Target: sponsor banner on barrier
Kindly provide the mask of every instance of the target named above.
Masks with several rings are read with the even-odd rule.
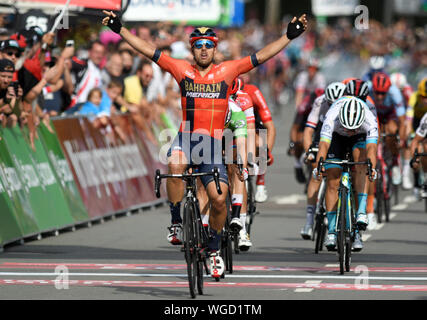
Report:
[[[53,121],[59,140],[68,159],[81,194],[90,216],[105,215],[113,212],[122,211],[156,200],[153,189],[154,183],[153,179],[154,169],[151,162],[147,162],[150,152],[134,131],[132,121],[126,116],[115,117],[116,126],[120,128],[125,136],[120,139],[114,132],[101,132],[93,127],[91,123],[85,118],[59,119]],[[157,154],[155,149],[150,153]]]
[[[134,123],[132,127],[134,133],[138,138],[137,140],[143,157],[147,164],[151,169],[149,176],[147,178],[153,194],[153,197],[155,197],[154,192],[154,180],[155,172],[158,168],[163,173],[167,173],[167,166],[163,164],[160,160],[159,155],[160,154],[159,150],[159,146],[153,144],[146,136],[143,131],[139,130]],[[166,188],[165,190],[166,182],[161,185],[161,194],[163,197],[166,193]]]
[[[54,223],[56,228],[59,228],[71,225],[75,222],[60,184],[54,168],[50,162],[40,137],[40,135],[34,139],[35,150],[34,151],[27,142],[27,151],[32,161],[40,182],[41,189],[45,198],[40,199],[37,201],[43,201],[43,199],[48,198],[49,207],[50,207],[49,223]],[[24,127],[23,130],[24,136],[28,136],[28,129]]]
[[[54,230],[60,227],[68,224],[72,224],[73,220],[66,212],[61,211],[58,214],[57,210],[65,210],[62,202],[54,187],[56,180],[47,159],[42,159],[43,148],[40,143],[39,139],[35,139],[36,152],[29,146],[29,139],[25,138],[23,133],[20,128],[17,126],[13,128],[7,128],[4,132],[3,138],[6,140],[7,149],[12,156],[13,163],[23,183],[23,188],[28,194],[30,205],[33,210],[36,222],[37,220],[38,231],[43,231]],[[28,137],[28,129],[24,128],[25,135]]]
[[[73,174],[61,148],[61,146],[56,134],[53,129],[53,124],[51,123],[52,132],[47,128],[42,121],[38,128],[38,132],[48,157],[56,175],[58,181],[62,189],[70,210],[73,219],[77,222],[87,221],[89,218],[87,211],[84,205],[77,187],[74,180]]]
[[[53,120],[54,127],[64,153],[73,172],[74,178],[80,192],[82,199],[91,218],[99,217],[109,213],[114,213],[114,208],[110,196],[110,190],[103,177],[99,177],[99,166],[101,165],[92,151],[89,147],[86,142],[85,134],[82,129],[80,123],[84,119],[74,118],[66,118],[68,119]]]
[[[29,230],[34,231],[37,229],[31,212],[26,214],[22,207],[18,193],[22,192],[22,183],[21,183],[14,167],[3,138],[0,138],[0,206],[1,210],[0,219],[0,244],[3,244],[21,237],[25,231]],[[25,220],[28,220],[30,227],[26,228]],[[0,136],[3,136],[3,129],[0,129]],[[21,227],[19,221],[22,225],[22,229]]]
[[[86,137],[88,144],[93,144],[94,155],[98,163],[102,164],[99,168],[99,173],[109,185],[115,211],[124,210],[130,207],[135,206],[144,202],[153,201],[153,196],[150,197],[151,189],[147,179],[149,173],[146,164],[139,151],[138,146],[132,135],[126,135],[127,141],[120,141],[112,132],[103,134],[98,130],[94,129],[89,121],[86,118],[83,123],[86,133]],[[120,123],[122,127],[129,124],[124,117]]]

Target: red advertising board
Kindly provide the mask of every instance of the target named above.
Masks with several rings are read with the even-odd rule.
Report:
[[[165,166],[155,160],[159,149],[155,146],[148,146],[144,136],[138,133],[131,119],[126,116],[118,116],[114,122],[124,135],[120,138],[115,131],[104,132],[94,128],[86,118],[70,118],[53,120],[57,135],[71,168],[84,203],[91,217],[96,217],[130,209],[157,200],[154,193],[154,173],[157,168],[165,170]]]

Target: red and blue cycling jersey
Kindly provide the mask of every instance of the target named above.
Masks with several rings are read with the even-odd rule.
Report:
[[[171,73],[180,86],[182,111],[182,121],[179,131],[192,133],[195,132],[206,134],[215,137],[215,130],[223,130],[228,108],[228,98],[230,94],[230,87],[234,79],[239,75],[249,71],[258,65],[258,62],[255,54],[238,60],[226,61],[218,65],[214,64],[210,71],[203,77],[195,66],[184,60],[174,59],[158,50],[156,50],[152,60],[158,64],[161,68]]]

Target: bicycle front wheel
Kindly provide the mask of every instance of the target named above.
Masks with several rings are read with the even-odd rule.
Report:
[[[348,254],[346,244],[345,233],[346,227],[346,221],[347,199],[347,191],[344,187],[340,192],[339,199],[339,207],[337,221],[338,225],[337,226],[337,245],[339,260],[340,270],[340,274],[344,274],[346,257]]]
[[[184,248],[185,258],[187,265],[187,272],[189,285],[189,289],[191,297],[195,299],[196,293],[195,287],[197,282],[198,267],[197,264],[197,244],[195,224],[194,209],[192,205],[186,202],[184,208],[183,222],[184,230]]]

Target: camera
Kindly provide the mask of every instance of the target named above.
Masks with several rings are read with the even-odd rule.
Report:
[[[15,82],[11,82],[9,86],[9,87],[13,87],[14,89],[15,96],[18,96],[19,82],[17,81],[13,81]]]

